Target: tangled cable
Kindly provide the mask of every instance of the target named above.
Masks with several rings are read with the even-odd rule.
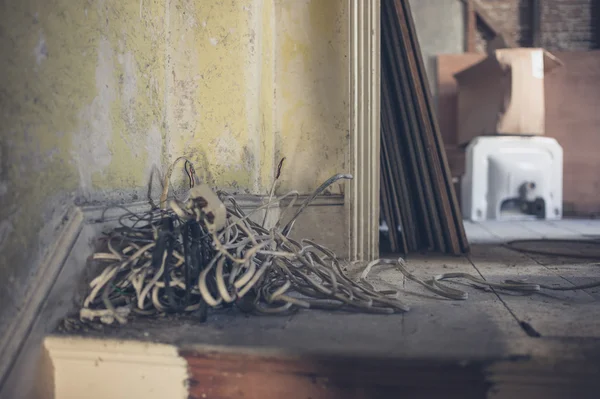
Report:
[[[80,312],[80,319],[99,319],[106,323],[125,323],[130,312],[146,315],[169,312],[179,313],[198,312],[205,318],[208,307],[216,308],[236,305],[246,311],[268,314],[293,312],[298,309],[340,309],[372,313],[391,313],[407,311],[409,307],[392,296],[392,291],[378,292],[369,285],[355,282],[344,274],[340,262],[332,251],[310,240],[294,241],[289,236],[296,220],[311,202],[329,186],[342,179],[350,179],[351,175],[339,174],[327,180],[308,198],[298,208],[287,223],[283,224],[284,217],[292,210],[298,197],[297,191],[273,199],[273,189],[267,203],[246,215],[232,196],[222,192],[215,194],[206,185],[192,184],[185,201],[174,199],[168,202],[168,209],[157,209],[139,214],[128,212],[119,220],[120,225],[105,236],[103,249],[92,256],[93,261],[106,263],[104,269],[90,284],[90,291]],[[267,229],[264,223],[258,224],[250,219],[255,213],[269,208],[285,199],[289,199],[289,203],[271,229]],[[163,191],[161,203],[166,204],[166,195]],[[186,166],[186,172],[194,168]]]
[[[190,161],[180,157],[176,162],[184,160],[190,188],[183,199],[174,198],[168,201],[169,182],[174,163],[164,178],[161,206],[142,213],[126,212],[119,220],[119,226],[104,236],[102,250],[93,254],[92,259],[105,264],[101,273],[91,281],[89,292],[80,311],[80,319],[99,319],[105,323],[126,323],[131,312],[143,315],[167,313],[198,313],[202,321],[206,319],[208,308],[221,308],[235,305],[243,311],[264,314],[285,314],[302,309],[337,309],[356,312],[389,314],[408,311],[409,307],[398,299],[399,290],[377,291],[366,279],[375,266],[392,265],[406,277],[443,298],[462,300],[469,298],[467,293],[444,285],[441,281],[459,278],[468,280],[480,286],[529,293],[542,290],[570,290],[597,287],[600,283],[574,287],[556,287],[511,280],[500,283],[493,283],[466,273],[445,273],[426,280],[420,279],[408,271],[402,258],[395,260],[379,259],[368,264],[357,282],[347,277],[334,253],[318,243],[305,239],[298,242],[289,237],[295,221],[317,196],[340,179],[352,179],[351,175],[339,174],[328,179],[298,207],[287,223],[282,223],[299,198],[295,190],[275,199],[273,193],[283,165],[281,160],[267,203],[247,214],[242,210],[233,197],[223,192],[214,193],[207,185],[201,184]],[[290,201],[272,227],[266,228],[267,211],[285,199]],[[260,211],[265,211],[261,225],[250,218]]]

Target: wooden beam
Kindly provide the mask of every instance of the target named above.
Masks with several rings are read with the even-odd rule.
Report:
[[[476,52],[476,33],[477,29],[476,22],[476,14],[473,5],[473,0],[463,0],[464,6],[465,30],[465,52]]]
[[[387,357],[359,356],[262,354],[256,351],[247,353],[208,352],[185,350],[180,353],[189,363],[189,398],[253,398],[276,399],[287,397],[323,399],[357,399],[362,398],[425,397],[484,398],[489,388],[480,364],[462,365],[455,361],[442,359],[432,361],[417,359],[407,360]]]

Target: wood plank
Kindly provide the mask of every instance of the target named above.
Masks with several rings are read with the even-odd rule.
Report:
[[[499,296],[519,320],[528,323],[532,330],[546,337],[600,338],[600,318],[590,316],[597,314],[600,308],[600,304],[594,296],[581,290],[571,291],[545,291],[541,293],[529,295],[517,295],[496,290]],[[535,282],[558,287],[574,286],[552,270],[538,263],[528,256],[502,247],[492,246],[473,246],[470,258],[472,262],[487,280],[498,282],[508,279],[525,279],[529,282]]]
[[[381,210],[383,218],[388,226],[388,235],[390,243],[390,250],[394,253],[399,251],[398,245],[397,230],[393,228],[395,223],[393,215],[393,206],[390,200],[390,195],[388,192],[388,187],[390,186],[387,168],[382,165],[380,177],[381,179],[381,195],[380,193]],[[382,153],[385,153],[385,145],[381,145],[381,149]],[[406,248],[402,249],[406,251]]]
[[[469,245],[464,228],[452,177],[443,145],[427,81],[422,57],[408,0],[390,0],[382,3],[382,88],[382,115],[388,126],[383,126],[384,142],[386,147],[384,165],[406,165],[403,172],[389,166],[390,186],[385,189],[393,202],[394,192],[404,195],[397,203],[404,206],[398,221],[402,220],[405,233],[410,226],[415,230],[414,237],[419,238],[417,247],[455,254],[467,253]],[[415,212],[407,213],[410,203],[414,204]],[[408,247],[415,247],[412,240],[406,239]],[[411,189],[416,191],[416,196],[410,194]],[[387,217],[393,217],[389,211]],[[398,247],[406,245],[399,243]]]
[[[345,399],[402,397],[419,398],[439,397],[452,398],[484,398],[489,388],[480,366],[462,366],[457,362],[414,359],[395,359],[387,357],[366,357],[336,356],[320,354],[303,355],[219,352],[190,348],[179,352],[188,362],[190,373],[190,398],[248,398],[277,399],[282,398]]]
[[[385,205],[383,208],[385,220],[388,225],[388,229],[391,247],[391,252],[397,252],[408,253],[408,246],[406,236],[404,230],[406,225],[402,218],[401,213],[406,213],[406,208],[400,207],[398,201],[400,198],[392,177],[393,173],[391,164],[389,162],[389,152],[386,144],[386,140],[382,140],[381,147],[383,158],[381,174],[383,181],[381,188],[381,196],[385,201]],[[387,133],[387,121],[382,121],[382,131]],[[400,224],[402,227],[402,233],[399,239],[397,225]]]
[[[427,107],[427,114],[431,127],[437,154],[440,160],[439,166],[441,167],[443,183],[445,187],[445,191],[448,195],[450,210],[453,220],[452,227],[456,229],[456,233],[460,247],[460,252],[465,253],[469,251],[469,245],[462,221],[462,215],[454,187],[454,181],[451,174],[446,155],[434,103],[425,70],[425,66],[423,59],[413,16],[410,6],[410,2],[406,0],[403,4],[411,37],[413,48],[413,52],[416,57],[418,74],[421,81],[422,92],[425,94],[425,103]]]
[[[433,139],[435,143],[436,153],[440,160],[438,164],[441,169],[443,184],[445,188],[444,192],[448,195],[450,211],[452,216],[447,216],[453,220],[451,224],[454,229],[457,236],[460,249],[456,254],[469,252],[469,245],[462,222],[462,214],[460,210],[459,203],[454,189],[454,185],[447,158],[445,154],[443,142],[432,97],[425,70],[423,58],[409,1],[405,0],[403,3],[407,17],[407,24],[409,29],[413,47],[413,53],[416,57],[417,65],[417,70],[421,83],[422,91],[424,94],[427,112],[427,116],[431,125]]]
[[[597,348],[592,345],[536,345],[530,342],[528,347],[543,347],[542,351],[554,355],[550,359],[492,360],[462,362],[428,359],[413,359],[337,356],[319,354],[299,355],[280,353],[235,352],[199,347],[185,348],[179,352],[188,362],[190,373],[190,398],[283,398],[384,398],[398,397],[407,398],[478,398],[491,397],[499,399],[541,398],[554,399],[573,397],[583,399],[596,398],[600,385],[597,378],[598,368],[589,355]]]
[[[398,131],[394,130],[394,126],[397,126],[397,118],[394,117],[396,114],[392,108],[392,100],[389,87],[382,87],[382,115],[385,121],[382,137],[382,141],[386,142],[386,161],[387,166],[390,170],[390,189],[392,197],[391,199],[397,208],[397,212],[401,212],[403,219],[403,226],[402,235],[406,241],[406,246],[412,251],[418,250],[420,246],[418,243],[421,230],[415,220],[416,210],[413,204],[414,200],[414,193],[408,182],[410,166],[405,164],[406,157],[401,156],[404,153],[399,142]],[[389,74],[386,67],[381,69],[384,79],[389,78]]]
[[[430,176],[432,188],[437,209],[445,242],[444,247],[439,247],[443,253],[447,244],[449,253],[457,254],[461,253],[461,245],[458,235],[457,228],[453,218],[453,211],[450,197],[453,193],[453,189],[448,190],[445,185],[444,165],[447,168],[447,162],[444,164],[443,153],[439,152],[437,146],[436,135],[429,112],[427,97],[428,90],[425,79],[423,79],[424,71],[423,64],[420,58],[420,49],[418,45],[408,1],[395,0],[395,9],[401,34],[400,38],[404,52],[405,61],[408,67],[408,72],[410,77],[408,86],[412,93],[418,123],[423,141],[425,153],[424,154],[430,167]]]
[[[476,52],[476,35],[477,31],[476,20],[476,14],[472,2],[474,0],[464,0],[463,3],[464,3],[465,25],[465,52]]]
[[[428,168],[422,156],[423,150],[422,145],[416,133],[418,129],[415,120],[414,110],[409,102],[405,102],[402,93],[408,85],[408,81],[403,63],[397,54],[402,50],[399,49],[398,34],[392,16],[391,2],[387,1],[382,3],[382,27],[387,34],[383,35],[382,40],[388,55],[386,64],[398,99],[398,116],[405,143],[405,153],[410,159],[412,178],[412,185],[417,191],[417,199],[420,210],[420,214],[424,221],[423,226],[426,240],[424,244],[426,249],[431,250],[434,246],[441,247],[442,241],[437,212],[431,201],[433,194],[428,178]]]

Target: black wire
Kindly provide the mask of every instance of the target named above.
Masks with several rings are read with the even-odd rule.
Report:
[[[175,240],[173,235],[174,227],[174,223],[173,218],[167,217],[163,219],[162,227],[167,231],[163,231],[165,239],[165,248],[166,256],[164,262],[164,267],[163,280],[165,284],[165,293],[167,298],[168,308],[170,311],[175,312],[179,311],[181,306],[177,302],[173,288],[170,284],[171,280],[171,261],[175,244]]]
[[[190,303],[191,278],[193,265],[192,262],[192,255],[190,251],[190,232],[191,234],[190,221],[184,224],[182,234],[182,239],[184,259],[184,270],[185,292],[185,306],[187,307]]]
[[[203,234],[202,228],[198,222],[191,220],[186,223],[188,230],[184,233],[187,241],[189,241],[189,256],[188,273],[190,274],[189,283],[186,281],[186,291],[196,286],[201,272],[212,258],[209,258],[210,254],[210,246],[207,235],[204,239],[200,238]],[[204,322],[207,320],[208,310],[208,305],[201,296],[198,298],[200,309],[196,312],[198,313],[200,322]]]
[[[190,188],[194,187],[195,183],[194,177],[195,171],[192,164],[187,160],[186,160],[184,164],[184,169],[188,177],[189,182],[189,186]]]
[[[519,240],[514,240],[504,244],[505,247],[514,251],[524,253],[548,256],[582,259],[600,261],[600,252],[595,254],[575,253],[567,253],[555,251],[549,251],[527,248],[521,248],[516,245],[523,244],[542,243],[555,245],[568,243],[569,244],[588,244],[598,246],[600,246],[600,241],[593,240],[573,239],[574,240],[566,239],[521,239]]]

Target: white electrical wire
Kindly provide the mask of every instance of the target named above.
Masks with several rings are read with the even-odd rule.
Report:
[[[408,279],[441,297],[454,300],[466,300],[468,293],[448,286],[443,281],[458,279],[467,279],[478,285],[503,290],[531,293],[543,290],[570,290],[596,287],[599,283],[576,287],[550,287],[546,285],[516,281],[493,283],[467,273],[445,273],[423,280],[407,270],[404,259],[378,259],[368,264],[356,282],[343,272],[340,262],[332,251],[311,240],[294,241],[290,236],[294,223],[312,201],[330,185],[342,179],[350,179],[351,175],[339,174],[329,179],[301,204],[290,220],[282,226],[283,217],[294,205],[299,193],[293,191],[279,197],[274,196],[275,179],[269,195],[269,201],[248,214],[244,213],[233,197],[221,192],[218,197],[207,194],[206,188],[192,187],[199,182],[189,159],[182,157],[176,160],[167,173],[160,204],[170,204],[170,210],[155,210],[140,214],[128,213],[125,218],[129,221],[109,234],[104,250],[93,254],[93,260],[107,265],[90,284],[90,291],[80,312],[80,319],[99,319],[104,322],[125,323],[130,312],[146,315],[168,312],[194,312],[207,306],[217,308],[231,305],[245,298],[244,307],[257,313],[272,314],[288,313],[300,309],[341,309],[347,311],[388,314],[409,311],[409,306],[399,300],[400,290],[377,291],[367,280],[372,268],[390,264]],[[185,159],[192,188],[184,201],[176,199],[168,200],[169,180],[176,163]],[[291,197],[291,201],[271,229],[264,227],[271,205]],[[259,225],[250,218],[263,209],[266,213]],[[215,216],[221,206],[226,212],[220,223]]]

